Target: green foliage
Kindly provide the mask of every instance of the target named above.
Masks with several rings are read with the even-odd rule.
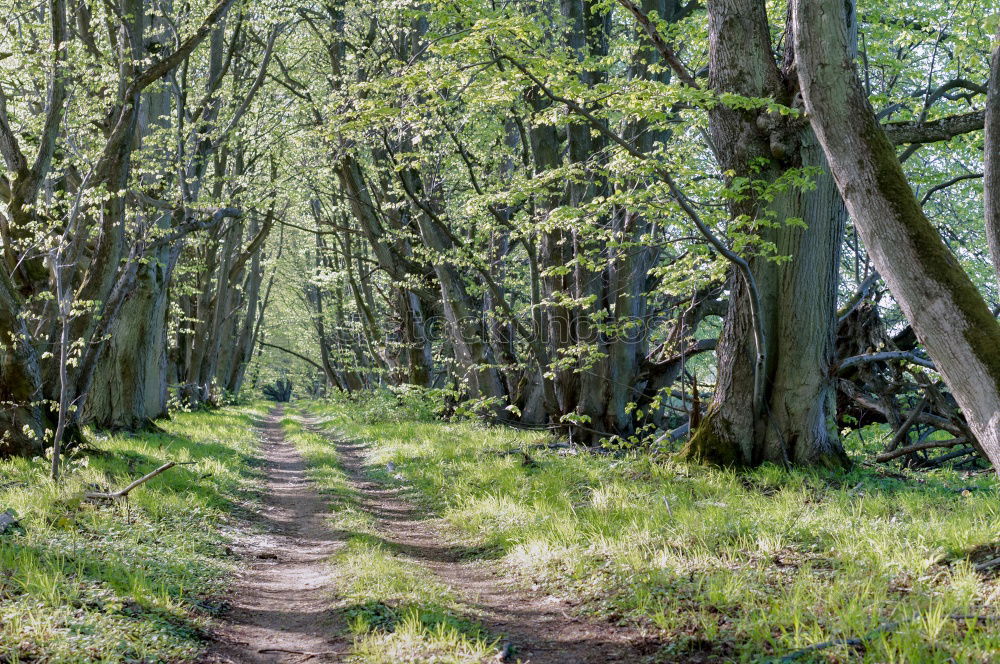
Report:
[[[454,400],[457,396],[453,390],[429,388],[408,384],[401,384],[370,391],[364,391],[351,394],[336,392],[329,397],[332,402],[348,404],[362,421],[369,423],[392,421],[431,421],[442,418],[448,409],[447,402]]]

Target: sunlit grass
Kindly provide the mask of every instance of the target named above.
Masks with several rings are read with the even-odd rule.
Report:
[[[210,413],[183,413],[162,424],[165,434],[91,436],[96,453],[69,459],[62,483],[57,486],[47,478],[47,463],[41,459],[0,461],[0,510],[14,509],[23,524],[23,532],[0,535],[0,662],[169,662],[192,658],[198,653],[207,617],[218,607],[205,603],[221,592],[231,566],[225,552],[227,514],[249,498],[255,472],[251,464],[256,438],[251,432],[253,409],[229,409]],[[117,489],[169,460],[195,463],[177,466],[132,491],[125,501],[102,504],[80,500],[84,491]]]
[[[663,640],[662,662],[696,652],[727,661],[758,661],[830,639],[870,636],[862,650],[837,645],[798,661],[937,662],[986,662],[1000,652],[1000,622],[954,619],[966,615],[998,617],[999,581],[977,574],[961,555],[972,547],[1000,541],[1000,502],[993,476],[968,479],[948,470],[897,479],[859,465],[847,474],[818,473],[766,467],[742,474],[674,463],[669,457],[570,455],[529,446],[548,441],[535,434],[468,423],[444,423],[408,420],[396,410],[389,421],[355,414],[366,406],[341,400],[310,404],[309,411],[328,419],[327,427],[343,436],[371,441],[370,467],[386,481],[395,481],[384,469],[389,462],[418,493],[427,508],[438,511],[470,545],[499,549],[503,563],[523,578],[584,600],[585,610],[612,617],[625,616],[659,626]],[[521,456],[503,451],[525,447],[536,463],[525,465]]]

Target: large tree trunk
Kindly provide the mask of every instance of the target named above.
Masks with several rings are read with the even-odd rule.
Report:
[[[828,160],[835,179],[872,260],[948,384],[989,459],[1000,469],[1000,326],[990,312],[978,290],[924,214],[907,181],[895,153],[864,94],[847,49],[847,27],[842,0],[795,0],[793,9],[796,62],[807,112]]]
[[[776,226],[759,231],[763,240],[775,244],[778,253],[791,259],[781,263],[755,254],[747,257],[757,285],[760,308],[755,321],[748,287],[741,275],[733,273],[729,308],[719,343],[716,393],[705,418],[685,449],[685,456],[726,465],[754,465],[765,462],[843,466],[847,461],[835,425],[835,388],[830,370],[835,351],[834,340],[840,248],[846,214],[825,168],[811,191],[792,190],[779,193],[773,201],[761,200],[750,194],[730,206],[733,217],[773,218]],[[715,0],[709,3],[710,83],[714,90],[752,97],[770,97],[789,104],[789,65],[780,70],[773,57],[765,5],[762,0]],[[710,112],[710,126],[721,169],[742,177],[774,183],[789,168],[825,165],[814,135],[765,112],[736,109],[720,104]],[[806,229],[786,222],[791,219],[803,219]],[[763,334],[763,349],[755,333],[756,325]]]
[[[85,420],[100,428],[136,431],[147,427],[150,421],[166,414],[166,332],[169,280],[177,253],[169,248],[143,266],[136,288],[122,306],[118,319],[112,328],[102,358],[95,371],[95,377],[86,404]]]
[[[85,404],[84,421],[91,421],[97,428],[135,430],[145,428],[151,420],[166,415],[166,324],[169,282],[179,254],[178,247],[165,245],[146,257],[145,262],[139,267],[133,292],[127,296],[111,329],[94,372],[93,384]],[[139,112],[137,149],[141,149],[151,135],[170,128],[171,87],[163,85],[142,95],[143,104]],[[164,20],[154,17],[151,22],[155,40],[164,48],[168,35]],[[168,212],[154,212],[157,231],[168,232],[172,224],[173,215]],[[158,177],[147,176],[143,184],[156,187]],[[169,179],[169,173],[159,173],[160,178]]]

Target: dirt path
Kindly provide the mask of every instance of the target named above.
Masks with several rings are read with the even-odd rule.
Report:
[[[298,451],[284,439],[280,425],[282,411],[278,407],[260,423],[268,483],[258,524],[266,533],[250,537],[237,548],[248,565],[229,595],[229,609],[218,623],[203,664],[275,664],[343,662],[351,647],[342,623],[330,608],[333,602],[332,568],[327,560],[344,542],[324,523],[329,507],[306,480],[306,465]],[[489,562],[466,559],[464,549],[449,543],[433,519],[419,511],[402,494],[402,489],[374,482],[366,475],[364,445],[335,440],[342,468],[348,475],[361,507],[375,518],[381,536],[399,554],[426,568],[456,593],[470,609],[470,616],[492,634],[505,638],[504,660],[499,653],[496,661],[529,664],[576,664],[643,663],[660,644],[635,630],[573,617],[571,606],[556,598],[527,590],[501,575]],[[320,433],[315,420],[303,423]]]
[[[372,481],[365,473],[365,446],[334,439],[339,454],[340,464],[356,490],[361,507],[375,517],[381,535],[396,551],[428,569],[440,580],[452,588],[477,615],[472,616],[492,634],[504,636],[511,647],[505,661],[529,664],[604,664],[616,662],[638,664],[647,661],[660,645],[656,640],[633,629],[573,617],[572,607],[565,602],[544,594],[529,591],[499,574],[495,567],[487,562],[464,559],[464,550],[449,543],[435,523],[401,495],[402,490]],[[314,432],[323,433],[315,421],[303,420]]]
[[[252,537],[238,548],[248,566],[228,597],[230,608],[218,625],[208,652],[201,661],[222,664],[270,664],[308,661],[312,663],[339,661],[350,645],[337,637],[343,630],[330,610],[330,566],[326,561],[341,544],[324,523],[328,507],[307,482],[303,458],[284,438],[280,424],[282,410],[276,407],[260,424],[267,482],[260,522],[266,534]]]

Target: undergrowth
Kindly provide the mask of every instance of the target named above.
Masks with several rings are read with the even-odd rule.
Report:
[[[606,619],[636,621],[657,626],[663,645],[657,661],[772,661],[803,648],[835,639],[862,638],[862,645],[838,645],[803,654],[797,661],[934,662],[990,662],[1000,650],[1000,626],[996,605],[1000,597],[999,579],[975,572],[969,552],[1000,542],[1000,504],[993,476],[964,477],[952,471],[900,475],[858,464],[849,472],[786,471],[771,465],[741,473],[678,463],[666,455],[607,456],[545,447],[553,440],[539,434],[469,423],[429,422],[422,416],[411,419],[400,404],[384,420],[372,415],[387,408],[341,398],[304,405],[332,434],[370,442],[369,471],[381,481],[409,484],[427,509],[438,512],[469,545],[491,552],[524,581],[582,602],[582,610]],[[358,601],[383,601],[378,569],[368,571]],[[382,553],[360,540],[344,555],[376,560]],[[309,445],[320,455],[333,449],[316,436]]]
[[[171,421],[161,422],[164,433],[134,435],[92,436],[90,450],[70,458],[59,486],[48,479],[45,459],[15,459],[0,462],[0,511],[14,510],[20,526],[0,536],[0,662],[147,663],[184,661],[198,655],[207,619],[221,608],[210,599],[219,595],[233,566],[227,554],[227,515],[251,497],[255,473],[252,462],[256,438],[250,434],[253,410],[248,408],[179,414]],[[132,491],[126,500],[98,503],[81,500],[85,490],[116,490],[168,461],[194,462],[174,467]]]

